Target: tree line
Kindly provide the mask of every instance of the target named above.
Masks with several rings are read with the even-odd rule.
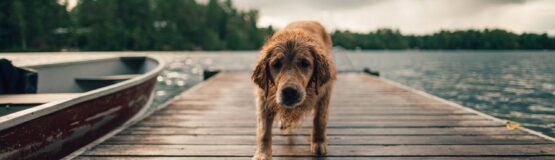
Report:
[[[336,31],[332,34],[334,45],[342,47],[346,49],[422,49],[444,49],[448,50],[463,49],[504,50],[522,49],[523,50],[551,50],[555,49],[555,37],[550,37],[545,33],[541,34],[529,33],[516,34],[505,30],[499,29],[470,30],[448,31],[444,30],[439,32],[427,35],[402,35],[399,30],[387,29],[379,29],[375,31],[367,33],[353,33],[349,31]]]
[[[260,48],[266,38],[274,32],[273,26],[263,27],[257,27],[258,12],[254,10],[242,11],[235,8],[230,0],[210,0],[206,3],[198,3],[194,0],[78,0],[76,6],[70,9],[67,8],[67,1],[53,0],[5,0],[0,2],[0,51],[58,51],[69,50],[92,51],[158,50],[162,51],[169,50],[255,50]],[[517,34],[498,29],[455,31],[442,31],[428,35],[403,35],[398,30],[388,29],[381,29],[368,33],[357,33],[339,30],[332,33],[334,44],[347,49],[555,49],[555,38],[544,34],[523,33]]]
[[[198,3],[194,0],[79,0],[75,7],[68,11],[67,3],[61,3],[57,0],[7,0],[0,2],[0,51],[53,51],[68,50],[101,51],[144,50],[251,50],[258,49],[262,44],[267,36],[273,32],[272,27],[257,27],[258,12],[256,10],[242,11],[235,9],[230,0],[222,1],[210,0],[205,4]]]

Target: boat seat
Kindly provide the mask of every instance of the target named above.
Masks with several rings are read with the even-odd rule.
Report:
[[[100,88],[117,83],[142,75],[140,74],[127,74],[123,75],[111,75],[107,76],[89,77],[81,77],[75,78],[75,80],[79,86],[84,90],[82,91],[88,91]]]
[[[140,74],[124,74],[122,75],[111,75],[107,76],[93,77],[81,77],[75,78],[75,80],[80,81],[122,81],[134,78],[135,77],[142,75]]]
[[[16,94],[0,95],[0,104],[41,104],[50,102],[55,101],[69,99],[74,98],[80,95],[82,93],[40,93],[38,94]]]

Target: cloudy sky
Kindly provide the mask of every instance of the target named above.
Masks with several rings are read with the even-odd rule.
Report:
[[[395,28],[400,29],[402,33],[415,34],[425,34],[434,32],[444,29],[452,30],[465,29],[501,28],[520,33],[525,32],[548,33],[555,36],[555,0],[233,0],[234,5],[241,9],[257,9],[260,13],[259,26],[273,25],[278,28],[285,26],[288,22],[296,20],[317,20],[324,24],[329,30],[344,29],[361,32],[373,31],[378,28]]]

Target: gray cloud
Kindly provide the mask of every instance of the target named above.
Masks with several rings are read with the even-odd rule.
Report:
[[[482,0],[483,3],[498,4],[513,4],[518,3],[516,4],[523,3],[524,3],[528,0]]]
[[[234,0],[234,5],[242,9],[258,9],[260,13],[260,26],[272,25],[278,27],[283,27],[290,21],[306,19],[318,20],[331,29],[347,29],[362,32],[369,31],[384,27],[398,28],[405,33],[421,34],[434,32],[443,29],[466,29],[470,28],[479,29],[489,27],[502,28],[517,32],[548,32],[555,35],[555,27],[553,23],[555,16],[555,1],[551,0],[283,0],[279,1],[261,0]]]
[[[236,0],[232,1],[239,6],[254,8],[264,8],[268,9],[272,8],[281,9],[286,9],[292,7],[300,7],[308,9],[328,9],[332,10],[353,9],[357,9],[358,7],[362,7],[386,1],[388,0],[278,0],[269,1],[261,0]],[[284,6],[286,8],[280,8]]]

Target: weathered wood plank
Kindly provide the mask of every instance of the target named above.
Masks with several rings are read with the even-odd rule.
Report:
[[[519,130],[509,130],[504,127],[454,127],[450,128],[330,128],[328,131],[328,135],[343,135],[362,136],[381,135],[385,136],[408,135],[433,136],[438,135],[527,135],[529,134]],[[119,134],[122,135],[126,134],[161,135],[255,135],[254,128],[169,128],[147,127],[132,127]],[[308,135],[311,128],[300,128],[291,134],[294,135]],[[286,135],[278,129],[273,129],[273,135]]]
[[[455,112],[461,112],[461,110],[453,107],[437,106],[432,105],[428,106],[425,105],[421,106],[406,106],[402,105],[396,106],[376,106],[368,105],[364,106],[363,105],[359,106],[339,106],[330,109],[335,112],[354,111],[364,111],[377,112],[393,110],[404,111],[408,112],[415,111],[428,110],[432,111]],[[235,111],[239,111],[237,110],[243,111],[246,109],[251,109],[256,108],[251,104],[247,105],[233,104],[228,104],[220,106],[203,104],[203,105],[194,104],[182,103],[182,105],[176,106],[171,106],[166,108],[160,111],[202,111],[209,110],[228,111],[228,112]],[[249,103],[254,103],[253,101]]]
[[[439,116],[430,116],[422,115],[424,116],[412,115],[396,116],[374,115],[365,115],[363,116],[330,116],[329,121],[337,122],[346,121],[344,122],[353,121],[433,121],[444,120],[449,121],[464,120],[468,121],[477,120],[488,120],[485,118],[480,116],[474,115],[461,115]],[[252,115],[245,116],[241,115],[235,116],[224,116],[224,115],[216,117],[209,116],[195,115],[153,115],[145,120],[164,121],[205,121],[203,122],[212,121],[220,121],[223,119],[227,120],[240,121],[253,121],[256,117]],[[310,120],[312,117],[312,115],[305,117],[305,120]]]
[[[403,121],[371,121],[349,122],[328,122],[328,128],[427,128],[450,127],[499,127],[505,125],[486,120],[480,121],[411,121],[407,122]],[[232,121],[223,123],[224,122],[191,122],[183,121],[167,123],[167,121],[145,121],[141,123],[134,126],[143,127],[180,127],[197,128],[201,127],[206,128],[214,127],[235,128],[255,128],[257,123],[253,122],[236,122]],[[311,127],[311,123],[303,123],[300,127],[304,128],[307,127]]]
[[[457,156],[433,157],[428,156],[414,157],[401,157],[397,156],[389,157],[374,157],[368,156],[366,157],[349,157],[347,159],[356,160],[365,160],[369,159],[374,160],[396,160],[400,159],[403,160],[434,160],[442,159],[457,160],[520,160],[524,159],[531,160],[551,160],[555,159],[555,156],[535,156],[531,157],[525,156],[503,157],[493,157],[473,156],[475,157],[467,156],[463,156],[455,157]],[[79,160],[110,160],[114,159],[125,160],[243,160],[248,159],[248,155],[247,157],[152,157],[130,156],[83,156],[76,159]],[[278,160],[288,160],[315,159],[338,160],[342,160],[348,157],[322,157],[323,158],[315,157],[273,157],[273,159]]]
[[[431,112],[409,113],[397,112],[399,113],[392,112],[386,113],[388,112],[383,112],[381,113],[330,113],[330,116],[359,116],[378,115],[399,116],[417,115],[424,116],[441,116],[462,115],[474,115],[476,114],[470,113],[447,113]],[[240,114],[240,113],[220,112],[190,112],[182,113],[177,112],[173,113],[157,113],[157,115],[169,116],[176,115],[195,115],[214,116],[232,116],[235,114]]]
[[[360,109],[363,107],[344,107],[340,108],[331,108],[331,112],[330,115],[394,115],[410,114],[419,115],[443,115],[447,114],[460,115],[476,115],[476,114],[461,110],[455,109],[443,109],[406,107],[388,108],[378,108]],[[167,115],[194,114],[204,113],[209,114],[222,114],[220,115],[230,114],[247,111],[254,111],[254,106],[250,107],[238,107],[234,108],[230,107],[208,107],[174,108],[167,108],[155,114]]]
[[[339,116],[335,115],[335,116],[330,115],[329,119],[332,121],[337,119],[337,120],[341,119],[345,120],[352,119],[361,121],[366,120],[392,120],[397,119],[402,120],[400,119],[419,120],[434,120],[438,119],[459,120],[489,120],[489,119],[473,114],[413,114],[407,114],[385,115],[376,115],[366,114],[368,115],[348,116]],[[241,114],[233,116],[234,115],[221,115],[216,117],[204,116],[197,114],[192,115],[178,114],[173,115],[161,114],[155,114],[151,117],[164,118],[189,119],[219,119],[226,118],[245,119],[249,119],[256,118],[255,115],[247,114]],[[313,115],[307,115],[307,117],[311,117]]]
[[[555,145],[551,144],[542,144],[540,145],[403,145],[381,146],[366,145],[350,146],[343,146],[331,145],[328,149],[328,156],[422,156],[526,156],[546,155],[555,156]],[[247,157],[253,154],[255,147],[254,145],[99,145],[82,155],[138,155],[145,156],[149,155],[158,156],[243,156]],[[309,149],[309,146],[291,145],[284,146],[282,145],[273,145],[273,156],[313,156]]]
[[[419,120],[401,119],[383,119],[367,121],[361,121],[353,119],[347,119],[343,120],[335,120],[328,123],[330,128],[347,127],[382,127],[387,124],[392,125],[389,127],[404,127],[402,126],[411,127],[457,127],[458,124],[462,127],[478,126],[482,127],[503,126],[497,123],[492,123],[491,121],[482,119],[459,120],[445,119],[440,121],[437,119],[424,120],[420,119]],[[161,127],[198,127],[198,125],[205,125],[205,127],[225,127],[230,128],[239,127],[243,128],[251,126],[256,128],[255,120],[254,118],[244,119],[235,119],[231,122],[223,124],[221,120],[207,119],[171,119],[163,118],[159,119],[155,118],[145,120],[143,124],[146,126]],[[312,127],[312,117],[306,117],[301,126],[302,127]],[[166,125],[167,121],[174,122],[178,122],[171,125]],[[279,126],[278,121],[274,121],[273,126]]]
[[[329,136],[329,145],[468,145],[472,144],[477,145],[484,144],[488,145],[499,144],[555,144],[547,141],[535,136],[527,135],[514,135],[492,136],[486,136],[482,135],[476,136],[446,135],[426,136],[349,136]],[[112,138],[104,144],[127,144],[150,145],[185,145],[189,144],[200,145],[254,145],[256,137],[254,135],[242,136],[187,135],[120,135]],[[309,136],[273,136],[273,144],[308,145]]]

